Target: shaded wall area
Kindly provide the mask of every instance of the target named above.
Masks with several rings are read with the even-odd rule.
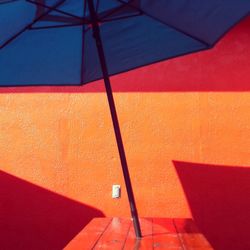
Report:
[[[102,217],[103,213],[99,210],[45,189],[26,181],[1,171],[0,172],[0,246],[1,250],[20,249],[35,249],[39,250],[50,249],[56,250],[63,249],[72,238],[94,217]]]
[[[232,92],[250,91],[249,83],[250,79],[249,73],[249,64],[250,50],[249,46],[250,36],[249,28],[250,24],[250,17],[247,17],[238,24],[219,41],[212,49],[176,58],[134,70],[111,77],[114,92],[148,92],[191,92],[196,91],[205,92],[209,91],[224,92]],[[98,81],[84,85],[80,87],[35,87],[13,88],[0,88],[0,93],[28,93],[46,92],[79,93],[96,93],[105,92],[105,88],[102,81]]]
[[[250,181],[250,167],[230,166],[203,164],[174,161],[174,164],[182,185],[195,222],[215,249],[222,250],[236,250],[234,249],[245,250],[250,249],[249,229],[250,225]]]

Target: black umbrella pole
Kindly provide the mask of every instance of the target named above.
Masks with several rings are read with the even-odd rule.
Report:
[[[132,187],[128,167],[125,152],[122,140],[119,123],[118,119],[114,100],[108,72],[101,38],[99,26],[93,2],[93,0],[88,0],[88,3],[91,20],[92,21],[93,35],[95,39],[102,71],[105,84],[106,91],[113,124],[116,139],[122,168],[129,201],[135,232],[137,238],[141,238],[141,231],[135,201]]]

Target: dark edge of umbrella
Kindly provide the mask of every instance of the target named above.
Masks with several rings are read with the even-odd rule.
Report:
[[[14,85],[16,84],[8,85],[1,85],[0,88],[12,88],[19,87],[17,88],[28,87],[71,87],[80,87],[85,85],[90,84],[94,82],[99,81],[103,79],[103,77],[99,77],[97,78],[84,83],[75,83],[71,84],[67,83],[61,84],[50,83],[42,84],[30,84]],[[167,59],[161,59],[148,63],[142,64],[139,66],[129,69],[122,70],[112,74],[109,74],[110,78],[111,77],[124,73],[128,73],[126,72],[134,70],[144,67],[149,66],[155,63],[158,63],[166,61],[166,60]],[[197,49],[196,51],[188,52],[182,54],[176,55],[178,56],[169,57],[167,60],[177,58],[181,56],[189,55],[191,54],[200,52],[206,50],[213,48],[211,47],[207,48]]]

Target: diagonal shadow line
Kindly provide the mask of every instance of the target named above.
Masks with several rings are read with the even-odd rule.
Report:
[[[189,162],[173,161],[175,167],[181,183],[195,221],[198,227],[216,250],[231,250],[240,249],[245,250],[250,249],[249,231],[250,223],[250,181],[250,167],[230,166],[217,165],[193,163]]]
[[[50,191],[14,176],[0,170],[0,219],[1,249],[35,249],[39,250],[46,249],[60,250],[64,248],[71,239],[94,217],[103,217],[104,215],[100,210]]]

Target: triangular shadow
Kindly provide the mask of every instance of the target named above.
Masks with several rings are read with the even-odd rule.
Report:
[[[48,249],[59,250],[63,249],[72,238],[94,217],[103,217],[104,215],[101,211],[92,207],[73,200],[45,189],[21,179],[7,173],[0,171],[0,226],[1,244],[0,248],[4,250],[31,249],[41,250]]]
[[[217,250],[233,250],[238,249],[245,250],[250,249],[249,229],[250,225],[250,167],[226,166],[194,163],[177,161],[172,161],[175,167],[180,180],[195,221],[198,226],[212,245]]]

